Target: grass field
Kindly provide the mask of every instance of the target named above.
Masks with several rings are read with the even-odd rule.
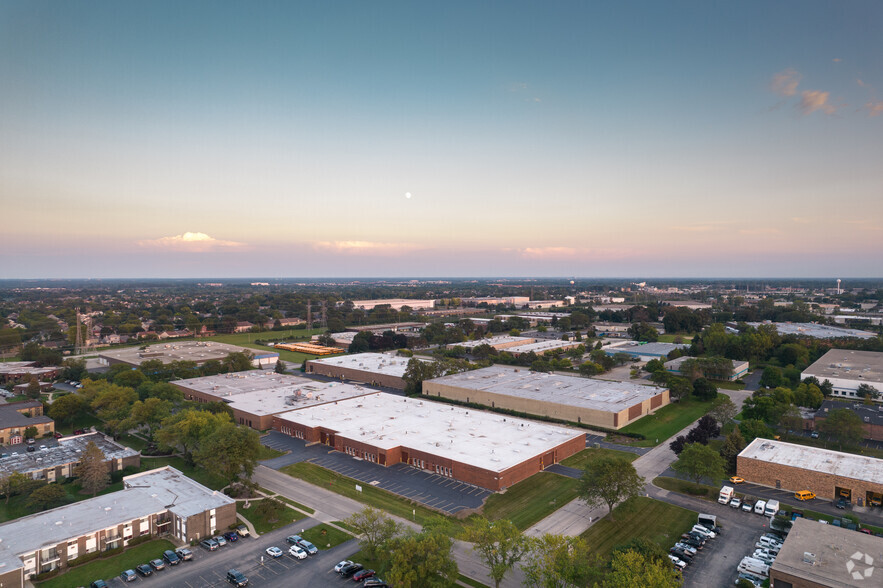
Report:
[[[283,467],[281,471],[293,477],[298,478],[376,508],[380,509],[397,516],[424,524],[432,518],[442,515],[417,503],[407,500],[384,490],[357,481],[309,463],[302,462]],[[355,489],[356,483],[362,487],[361,493]]]
[[[318,549],[330,549],[352,538],[352,535],[325,524],[320,524],[305,531],[301,536],[315,545]]]
[[[258,460],[265,460],[270,459],[281,456],[286,453],[261,444],[258,457]]]
[[[663,334],[658,336],[658,342],[669,343],[675,343],[677,338],[681,339],[681,343],[689,344],[695,335],[689,334]]]
[[[579,469],[583,469],[593,461],[601,456],[616,457],[624,459],[630,462],[635,460],[638,456],[634,453],[604,448],[588,448],[560,462],[565,466]]]
[[[74,567],[60,575],[39,584],[40,588],[68,588],[72,586],[87,586],[92,582],[99,579],[109,580],[126,570],[160,557],[165,550],[174,549],[174,545],[169,541],[162,539],[141,544],[131,548],[115,556],[104,559],[99,559],[81,566]],[[168,573],[164,571],[158,574]]]
[[[696,512],[645,497],[636,497],[631,510],[626,510],[622,504],[613,510],[614,519],[612,521],[609,515],[596,523],[581,535],[598,555],[608,558],[612,549],[637,537],[642,537],[650,540],[659,545],[667,551],[681,534],[690,529],[696,520]]]
[[[541,472],[508,488],[505,493],[492,494],[486,501],[483,510],[484,516],[491,520],[509,519],[522,531],[544,518],[576,497],[578,480],[546,472]]]
[[[648,415],[620,430],[624,432],[641,434],[645,436],[644,440],[625,438],[625,442],[630,445],[642,447],[651,447],[663,442],[708,412],[712,405],[712,401],[702,401],[694,399],[684,399],[679,402],[670,404],[659,409],[654,414]]]
[[[141,465],[141,471],[145,471],[169,465],[177,469],[190,478],[214,490],[219,490],[227,484],[224,481],[211,474],[204,469],[199,467],[189,465],[183,458],[175,456],[155,457],[142,456]]]
[[[712,382],[716,387],[720,389],[733,390],[742,390],[746,387],[744,383],[725,381],[716,381],[716,380]]]
[[[301,504],[295,501],[280,495],[275,496],[281,500],[293,506],[298,509],[311,515],[315,513],[315,510],[307,506]]]
[[[293,509],[286,507],[282,509],[277,521],[271,522],[265,517],[260,515],[257,511],[257,506],[263,499],[249,501],[249,508],[245,508],[244,503],[238,503],[237,508],[239,513],[254,525],[255,530],[259,534],[264,534],[289,524],[304,517],[303,514]]]
[[[103,426],[103,422],[93,415],[88,414],[76,418],[71,424],[61,425],[56,424],[56,431],[64,435],[71,435],[75,429],[88,429],[93,426],[99,427]]]
[[[275,350],[271,347],[254,343],[255,340],[276,341],[281,341],[284,337],[293,336],[302,341],[309,340],[312,335],[324,333],[326,329],[289,329],[287,330],[252,333],[243,333],[218,335],[201,339],[201,340],[216,341],[231,344],[262,351],[277,351],[282,362],[299,364],[306,360],[313,359],[319,356],[283,350]]]
[[[654,484],[660,488],[711,501],[716,501],[719,493],[719,488],[701,484],[697,488],[697,485],[691,481],[668,477],[658,477],[653,480]]]

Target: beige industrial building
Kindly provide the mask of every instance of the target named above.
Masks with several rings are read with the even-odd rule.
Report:
[[[378,306],[388,305],[393,310],[400,311],[403,307],[408,307],[414,310],[425,309],[433,309],[435,305],[435,300],[398,299],[379,299],[375,300],[356,300],[352,301],[354,309],[371,310]],[[345,304],[339,301],[338,306]]]
[[[769,571],[771,588],[866,588],[883,585],[883,538],[831,525],[822,525],[819,521],[797,518]]]
[[[252,363],[255,367],[274,366],[280,354],[270,351],[261,351],[213,341],[182,341],[180,342],[155,344],[145,349],[134,347],[103,351],[98,354],[99,362],[105,365],[125,364],[136,367],[149,360],[160,360],[164,364],[168,364],[174,361],[191,361],[199,365],[211,360],[224,360],[230,353],[243,352],[253,356]]]
[[[832,349],[802,372],[801,378],[815,377],[820,381],[829,380],[833,386],[833,395],[848,398],[856,398],[859,385],[866,384],[879,391],[878,401],[883,401],[883,352],[879,352]]]
[[[461,347],[470,350],[483,345],[488,345],[497,350],[505,350],[510,348],[528,344],[535,343],[537,339],[527,337],[504,335],[499,335],[486,338],[479,339],[449,344],[447,346],[448,348]]]
[[[459,401],[476,403],[495,408],[501,408],[611,429],[619,429],[669,404],[669,391],[663,388],[635,384],[628,382],[609,381],[572,376],[532,372],[526,369],[495,365],[490,367],[447,376],[423,382],[424,395],[443,397]]]
[[[306,364],[306,373],[354,381],[366,384],[404,390],[406,386],[404,375],[411,358],[397,356],[395,353],[372,353],[368,352],[322,359],[308,360]]]
[[[808,490],[825,499],[845,498],[860,507],[875,501],[878,505],[883,496],[883,460],[864,456],[766,439],[756,438],[737,457],[737,475],[752,483],[793,492]]]

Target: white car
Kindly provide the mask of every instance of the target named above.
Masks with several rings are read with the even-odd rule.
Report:
[[[694,531],[709,538],[714,539],[717,535],[712,531],[708,530],[708,529],[701,525],[695,525],[691,530]]]
[[[772,553],[777,554],[781,550],[781,546],[776,544],[767,543],[761,542],[757,542],[754,546],[758,549],[767,549]]]
[[[342,568],[353,563],[351,560],[343,560],[334,566],[333,570],[335,573],[339,573]]]
[[[279,548],[275,546],[273,546],[266,549],[266,553],[270,556],[274,558],[277,558],[282,556],[283,555],[283,551]]]
[[[753,508],[753,504],[749,502],[743,502],[741,508],[744,511],[748,512],[752,512]]]
[[[307,552],[300,547],[296,545],[292,545],[289,549],[288,554],[298,559],[304,559],[308,557]]]
[[[677,542],[674,547],[682,550],[691,555],[697,555],[697,549],[685,543]]]
[[[740,498],[736,497],[734,497],[729,503],[731,507],[736,508],[740,508],[742,503]]]
[[[684,561],[677,557],[670,554],[668,554],[668,558],[671,560],[674,565],[681,569],[684,569],[687,565]]]

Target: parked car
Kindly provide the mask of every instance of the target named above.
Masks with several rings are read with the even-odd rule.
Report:
[[[799,491],[795,493],[794,497],[799,500],[804,501],[810,500],[815,498],[817,496],[813,492],[806,490],[802,490],[804,491]]]
[[[33,438],[27,438],[26,441],[27,445],[31,445],[35,444],[35,439]]]
[[[136,572],[142,576],[146,577],[152,575],[153,569],[147,564],[143,564],[136,566]]]
[[[182,547],[175,550],[175,552],[182,561],[187,561],[192,560],[193,556],[192,551],[187,548]]]
[[[679,558],[689,564],[692,560],[693,555],[692,555],[685,551],[675,547],[669,548],[669,553]]]
[[[679,542],[674,545],[675,548],[683,550],[692,555],[696,555],[698,553],[698,549],[683,542]]]
[[[754,503],[750,501],[747,500],[743,501],[743,502],[741,507],[742,511],[748,512],[752,512],[752,511],[754,507]]]
[[[248,528],[243,524],[241,524],[236,527],[236,532],[242,537],[248,537],[250,534]]]
[[[815,431],[813,431],[810,433],[810,437],[814,439],[820,438],[819,437],[819,433]]]
[[[223,536],[219,535],[214,537],[213,538],[220,548],[227,545],[227,541],[226,540]]]
[[[201,541],[200,544],[202,547],[210,551],[216,551],[219,547],[218,543],[213,539],[209,538]]]
[[[236,586],[240,587],[247,586],[249,582],[248,578],[243,575],[242,573],[235,569],[230,569],[227,573],[227,581]]]
[[[848,505],[849,504],[847,500],[843,498],[839,498],[835,504],[836,508],[841,509],[845,509]]]
[[[48,448],[45,444],[41,444],[39,447],[40,450],[43,451],[47,451],[48,449]]]
[[[90,585],[90,588],[107,588],[107,583],[103,580],[95,580],[97,581],[93,581]]]
[[[743,478],[737,476],[733,476],[729,478],[730,483],[739,484],[746,482]]]
[[[35,452],[36,450],[36,448],[32,445],[28,445],[27,448],[27,452]]]
[[[290,544],[294,544],[298,545],[306,551],[310,555],[315,555],[319,551],[312,543],[298,535],[287,536],[286,541]]]
[[[178,565],[181,561],[175,551],[169,550],[165,550],[162,557],[169,565]]]
[[[735,584],[739,585],[739,580],[745,580],[749,582],[753,586],[756,588],[760,588],[764,583],[758,580],[755,576],[748,574],[744,573],[740,573],[736,579]]]
[[[268,555],[274,558],[277,558],[282,556],[283,555],[283,551],[279,548],[275,546],[271,546],[265,550]]]
[[[129,582],[137,580],[137,576],[134,570],[128,569],[130,570],[126,570],[120,574],[120,579],[125,582]]]
[[[238,541],[239,537],[238,533],[234,531],[229,531],[225,533],[224,532],[223,537],[229,542],[234,542]]]
[[[352,563],[342,568],[339,573],[343,577],[349,577],[363,568],[362,564],[356,563]]]
[[[54,437],[55,439],[59,439],[63,437],[63,434],[56,432],[54,435]]]
[[[159,571],[164,570],[165,566],[162,559],[154,559],[149,562],[149,563],[151,567],[155,571]]]
[[[377,577],[373,577],[366,580],[363,585],[363,588],[389,588],[389,585],[385,581]]]
[[[742,505],[741,499],[737,497],[734,497],[730,502],[730,506],[734,508],[741,508],[741,503]]]
[[[680,569],[684,569],[685,568],[687,564],[682,560],[675,556],[668,554],[668,557],[675,566]]]
[[[298,559],[304,559],[308,557],[307,552],[297,545],[292,545],[289,549],[288,554]]]
[[[714,539],[717,536],[714,532],[708,529],[701,525],[693,525],[692,531],[699,533],[700,535],[704,535],[708,538]]]
[[[358,582],[362,581],[366,579],[375,575],[377,573],[371,569],[363,569],[353,574],[352,579],[353,581]]]
[[[353,563],[351,560],[343,560],[334,566],[333,571],[336,573],[340,573],[341,569],[344,567]]]

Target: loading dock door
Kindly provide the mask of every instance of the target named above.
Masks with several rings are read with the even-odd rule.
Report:
[[[839,499],[842,498],[850,502],[852,501],[851,493],[851,489],[840,487],[835,487],[835,499]]]
[[[868,491],[866,497],[866,502],[868,506],[876,506],[878,507],[883,506],[883,493],[877,493]]]

